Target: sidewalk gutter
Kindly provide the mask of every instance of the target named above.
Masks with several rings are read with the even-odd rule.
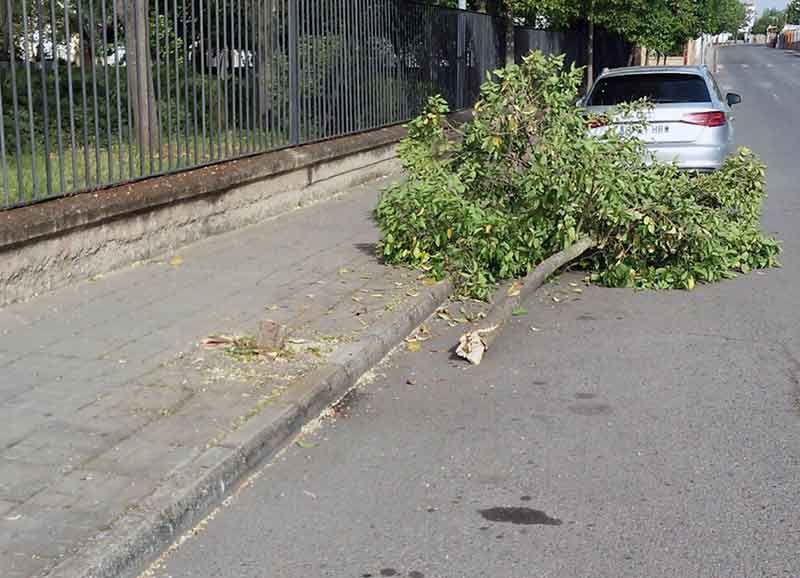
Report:
[[[128,513],[115,523],[110,531],[97,539],[84,552],[77,552],[52,570],[47,576],[62,578],[132,578],[182,534],[204,518],[207,512],[222,501],[229,492],[261,463],[273,456],[297,434],[305,423],[313,419],[328,406],[346,394],[368,370],[372,368],[441,306],[452,295],[453,287],[448,280],[427,288],[404,308],[387,316],[356,341],[337,350],[327,362],[291,386],[278,403],[268,408],[224,440],[222,444],[208,448],[195,459],[178,467],[166,481],[134,511]]]

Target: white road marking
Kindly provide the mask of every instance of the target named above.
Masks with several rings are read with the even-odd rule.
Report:
[[[741,66],[743,69],[747,69],[751,67],[750,66],[749,64],[742,63]]]

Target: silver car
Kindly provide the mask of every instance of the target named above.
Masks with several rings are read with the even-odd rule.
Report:
[[[588,112],[597,115],[607,115],[616,105],[646,98],[655,105],[647,115],[647,127],[639,136],[649,151],[649,157],[665,163],[675,162],[682,170],[711,171],[718,169],[734,148],[734,118],[731,107],[741,101],[741,96],[731,93],[723,96],[711,72],[705,67],[629,67],[604,72],[597,80],[588,95],[581,102]],[[610,115],[609,123],[598,121],[591,126],[592,133],[603,134],[609,130],[624,131],[629,123],[624,119]]]

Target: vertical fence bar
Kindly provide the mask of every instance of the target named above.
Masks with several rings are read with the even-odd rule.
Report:
[[[288,45],[289,87],[289,126],[289,144],[294,145],[298,145],[300,138],[300,107],[299,72],[298,49],[299,19],[298,2],[301,0],[288,0]]]
[[[243,55],[245,48],[243,43],[242,24],[242,6],[243,0],[235,0],[237,3],[236,20],[232,22],[233,26],[232,33],[232,38],[235,38],[235,51],[236,57],[235,61],[234,79],[236,86],[235,94],[237,110],[236,122],[238,151],[239,156],[244,153],[245,133],[245,124],[244,101],[242,93],[243,79],[244,74],[243,67]]]
[[[311,118],[311,125],[314,131],[312,136],[314,140],[322,138],[322,131],[325,124],[325,95],[323,94],[324,62],[325,41],[322,35],[322,23],[320,15],[320,9],[323,0],[315,0],[309,10],[311,30],[311,46],[308,54],[312,60],[311,73],[311,81],[308,88],[313,87],[314,99],[314,109]]]
[[[111,114],[110,91],[108,69],[108,51],[107,34],[104,32],[108,24],[107,17],[106,0],[99,0],[101,4],[101,18],[103,25],[102,50],[103,58],[104,94],[106,118],[106,134],[108,174],[107,182],[113,182],[113,154],[112,135]]]
[[[64,164],[63,132],[62,121],[60,79],[58,60],[58,46],[56,29],[55,0],[50,0],[49,4],[50,8],[50,19],[52,48],[53,52],[56,110],[57,132],[57,140],[59,167],[59,189],[62,194],[66,191]],[[2,111],[0,111],[0,118],[2,118]]]
[[[118,160],[119,168],[119,178],[122,179],[124,174],[123,147],[123,133],[121,103],[120,59],[120,51],[118,33],[119,20],[116,0],[111,0],[112,10],[112,18],[114,45],[114,58],[116,97],[117,121]]]
[[[26,82],[30,137],[31,161],[31,179],[32,185],[31,198],[36,199],[38,195],[38,180],[36,156],[36,138],[34,126],[34,120],[33,105],[31,73],[30,69],[31,49],[26,6],[27,2],[22,0],[21,4],[23,25],[24,50],[23,52],[25,60],[24,62]]]
[[[253,141],[255,134],[253,123],[255,118],[254,111],[255,102],[252,89],[255,70],[251,70],[251,61],[255,66],[255,54],[256,46],[253,42],[252,23],[255,16],[254,12],[255,6],[250,6],[250,0],[244,0],[244,9],[245,17],[244,21],[245,55],[245,84],[244,91],[246,103],[246,148],[248,152],[253,152],[255,149]]]
[[[229,140],[229,111],[228,72],[230,64],[230,54],[228,42],[227,7],[228,0],[222,0],[223,4],[222,15],[222,36],[224,60],[224,67],[223,88],[224,136],[225,149],[222,156],[230,156],[231,152],[231,144]],[[220,67],[218,62],[218,68]]]
[[[40,69],[40,73],[42,100],[43,126],[44,149],[45,157],[44,161],[46,176],[46,196],[52,196],[52,170],[50,154],[49,115],[47,67],[44,50],[44,20],[43,0],[37,0],[38,14],[38,46]]]
[[[196,166],[199,161],[198,122],[198,108],[197,85],[196,56],[197,52],[196,47],[196,15],[195,0],[188,0],[191,5],[190,20],[191,18],[191,45],[189,46],[191,58],[189,64],[191,67],[193,109],[192,107],[193,123],[193,161]]]
[[[172,54],[170,38],[170,29],[169,0],[165,0],[163,5],[164,13],[163,21],[164,39],[164,73],[166,80],[166,87],[165,91],[167,104],[166,147],[167,147],[167,169],[172,171],[173,165],[172,130],[173,125],[172,104],[172,83],[171,79],[172,73],[171,58]]]
[[[463,11],[459,11],[457,18],[457,52],[456,56],[457,60],[456,99],[456,108],[461,109],[465,107],[465,96],[466,52],[466,16]]]
[[[299,142],[303,143],[308,140],[309,126],[310,93],[309,80],[309,36],[308,29],[309,25],[308,8],[309,7],[308,0],[298,0],[298,40],[299,46],[298,55],[299,83],[300,105],[299,104],[300,115]]]
[[[268,25],[268,36],[266,41],[270,43],[272,58],[270,66],[269,93],[270,110],[271,114],[267,119],[268,140],[271,146],[281,145],[285,143],[284,135],[288,133],[288,129],[285,130],[286,120],[284,97],[288,91],[288,73],[285,84],[283,66],[286,57],[284,36],[285,26],[285,0],[270,0],[273,4],[274,16],[268,15],[267,19]]]
[[[266,36],[264,28],[264,14],[267,7],[267,0],[254,0],[253,7],[255,11],[255,24],[253,30],[253,46],[255,47],[254,66],[253,98],[254,108],[254,147],[261,152],[266,148],[264,140],[264,117],[266,109],[266,101],[264,97],[266,88],[265,69],[267,64],[265,44]]]
[[[127,2],[122,2],[123,10],[123,21],[125,24],[126,50],[126,103],[127,125],[128,173],[129,178],[133,176],[134,170],[133,142],[134,138],[134,126],[132,118],[132,97],[130,84],[129,61],[127,47],[129,46],[128,35],[131,34],[130,25],[132,19],[128,13]]]
[[[223,93],[221,73],[221,58],[222,52],[220,40],[220,22],[219,18],[220,14],[219,0],[217,0],[215,14],[215,35],[216,45],[215,64],[217,91],[216,97],[217,109],[216,128],[217,126],[217,139],[216,158],[219,159],[223,157],[222,146],[222,126],[223,110],[222,112],[223,100]]]
[[[251,66],[251,58],[254,62],[254,51],[255,45],[252,44],[252,20],[254,17],[253,8],[249,6],[250,0],[244,0],[244,34],[245,56],[245,68],[244,72],[245,80],[244,92],[246,103],[246,150],[251,153],[254,149],[254,145],[253,141],[254,133],[252,121],[254,120],[253,110],[255,102],[252,96],[252,78],[255,72],[250,70]]]
[[[133,23],[134,35],[133,39],[136,83],[137,85],[135,89],[136,98],[136,102],[131,105],[136,107],[136,111],[134,114],[134,122],[138,124],[136,132],[136,136],[139,157],[138,161],[139,173],[140,176],[145,173],[145,144],[142,133],[142,126],[146,121],[142,117],[142,113],[144,108],[142,99],[147,97],[142,87],[145,80],[141,76],[141,58],[139,36],[141,32],[143,24],[141,20],[138,8],[134,3],[131,7]]]
[[[210,7],[205,7],[204,0],[200,0],[200,17],[199,15],[200,35],[199,45],[200,53],[200,71],[201,93],[201,157],[204,162],[209,160],[209,156],[206,149],[211,145],[208,141],[207,126],[207,114],[210,119],[211,111],[210,103],[207,111],[206,104],[206,49],[205,38],[206,30],[210,31],[210,25],[206,27],[206,19],[210,22]]]
[[[187,33],[188,29],[187,22],[187,11],[186,0],[181,0],[181,33],[183,52],[183,92],[185,107],[184,112],[184,150],[185,156],[184,163],[184,167],[191,165],[192,153],[191,149],[192,143],[190,132],[190,127],[191,117],[190,113],[189,78],[189,43],[187,40]],[[194,2],[192,0],[187,1]]]
[[[174,64],[175,84],[175,100],[176,106],[175,110],[176,130],[175,134],[176,150],[176,168],[180,167],[182,159],[181,142],[181,117],[184,111],[181,107],[180,68],[179,64],[180,58],[180,45],[179,40],[181,37],[178,33],[178,7],[177,0],[173,0],[173,27],[175,42]]]
[[[402,120],[408,120],[408,115],[407,110],[409,85],[408,72],[408,20],[406,10],[399,2],[394,2],[398,13],[398,31],[399,37],[398,46],[401,58],[399,65],[400,116]]]
[[[230,39],[231,91],[232,117],[232,151],[234,155],[240,153],[241,149],[241,142],[240,119],[241,112],[240,107],[241,98],[240,91],[240,82],[238,82],[238,76],[241,72],[240,47],[240,40],[237,36],[236,31],[236,27],[240,20],[240,2],[237,6],[237,0],[231,0]]]
[[[372,0],[371,5],[367,12],[366,41],[366,51],[368,60],[367,77],[370,82],[369,98],[370,118],[368,129],[374,129],[379,123],[379,113],[380,99],[379,90],[380,82],[377,64],[375,40],[376,28],[376,19],[377,13],[376,0]]]
[[[332,33],[336,40],[336,51],[335,88],[336,93],[335,112],[335,121],[332,128],[337,135],[342,135],[345,131],[344,126],[345,104],[343,88],[345,84],[344,77],[344,68],[343,19],[342,3],[338,2],[333,2],[333,19],[335,23]]]
[[[3,95],[3,85],[2,76],[0,76],[0,170],[2,170],[3,202],[2,208],[8,208],[10,205],[10,190],[7,159],[6,151],[5,124],[2,120],[4,118]]]
[[[388,21],[389,17],[389,0],[382,0],[382,9],[380,14],[379,55],[381,66],[383,82],[383,104],[384,124],[389,125],[392,121],[392,93],[393,85],[391,81],[391,60],[392,54],[389,49],[392,46],[390,40],[391,29]]]
[[[354,131],[359,131],[363,129],[364,108],[363,104],[364,100],[365,92],[363,84],[363,23],[362,18],[364,10],[366,9],[365,0],[357,0],[357,5],[353,6],[352,17],[352,25],[351,29],[354,63],[353,69],[355,80],[355,114]]]
[[[371,74],[373,85],[373,124],[372,129],[377,128],[383,124],[382,119],[383,114],[382,109],[383,105],[382,92],[383,87],[382,68],[380,54],[380,8],[383,0],[373,0],[372,7],[370,14],[370,25],[371,37],[369,40],[369,45],[371,53]]]
[[[157,99],[155,92],[153,76],[153,67],[152,56],[150,47],[151,35],[149,3],[148,2],[144,23],[144,36],[146,40],[146,45],[144,57],[145,83],[144,87],[139,90],[144,92],[146,108],[147,122],[148,131],[147,138],[149,174],[155,174],[155,165],[154,150],[157,144],[155,140],[160,137],[160,116]]]
[[[24,194],[24,185],[22,163],[22,144],[20,126],[19,122],[14,122],[15,136],[15,148],[16,152],[15,159],[16,163],[17,189],[17,195],[16,202],[21,202]],[[19,120],[19,102],[16,72],[16,61],[14,44],[12,41],[9,46],[10,68],[12,99],[14,118]],[[8,30],[8,37],[13,39],[13,13],[11,0],[6,0],[6,7]]]
[[[324,77],[325,79],[324,67],[327,57],[325,53],[325,39],[323,35],[322,22],[323,17],[320,12],[321,5],[323,0],[318,0],[312,4],[315,9],[312,15],[312,41],[310,53],[313,59],[312,76],[312,85],[316,92],[315,104],[316,110],[311,122],[314,127],[314,139],[321,139],[326,121],[325,114],[325,104],[326,96],[324,93]]]
[[[159,0],[154,0],[154,6],[155,16],[154,20],[155,28],[155,45],[156,67],[156,92],[159,102],[162,97],[162,76],[161,71],[162,67],[161,60],[161,16],[159,8]],[[159,110],[157,115],[158,121],[157,147],[158,165],[159,171],[163,171],[163,158],[162,117],[159,105]]]
[[[342,10],[342,35],[344,78],[344,109],[345,111],[343,127],[343,132],[350,133],[354,130],[353,94],[355,89],[352,71],[352,59],[353,55],[351,33],[351,26],[352,2],[343,3]]]
[[[95,163],[95,184],[99,184],[102,180],[101,175],[100,135],[97,81],[97,67],[95,51],[97,46],[96,37],[95,12],[94,0],[89,0],[89,20],[90,34],[89,32],[91,46],[90,51],[92,59],[91,66],[91,72],[93,105],[94,135]]]

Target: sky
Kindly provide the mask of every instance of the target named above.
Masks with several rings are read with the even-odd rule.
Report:
[[[756,7],[759,14],[766,8],[775,8],[784,9],[790,0],[756,0]]]

